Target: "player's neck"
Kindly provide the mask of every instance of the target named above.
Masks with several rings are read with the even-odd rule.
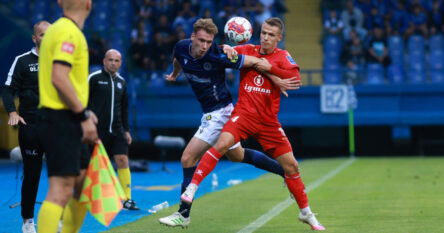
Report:
[[[65,17],[71,20],[82,30],[84,26],[84,24],[86,17],[80,14],[77,14],[67,11],[64,12],[64,17]]]
[[[260,50],[259,51],[260,54],[263,55],[267,55],[273,53],[273,51],[277,48],[273,47],[275,48],[271,48],[265,49],[265,48],[261,46]]]

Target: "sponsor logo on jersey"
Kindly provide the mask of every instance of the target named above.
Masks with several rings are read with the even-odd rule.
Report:
[[[106,85],[109,83],[106,81],[98,81],[98,84]]]
[[[204,70],[209,71],[213,68],[212,67],[211,63],[207,62],[206,61],[203,65]]]
[[[117,84],[117,88],[120,89],[122,89],[122,85],[119,81]]]
[[[264,78],[260,75],[259,75],[255,77],[254,78],[254,82],[256,86],[262,86],[264,82]]]
[[[64,52],[71,54],[73,54],[75,47],[75,45],[73,43],[67,42],[66,41],[62,43],[61,51]]]
[[[271,92],[271,90],[269,89],[253,86],[251,86],[247,84],[245,84],[244,88],[246,91],[250,93],[251,92],[257,92],[266,94],[270,94]]]
[[[25,149],[25,154],[30,156],[34,156],[38,155],[37,151],[35,150]]]
[[[286,55],[287,60],[292,64],[296,65],[297,64],[294,60],[289,54],[287,57]]]
[[[209,78],[201,78],[193,74],[188,73],[184,73],[185,76],[188,80],[193,81],[199,83],[210,83],[211,81],[211,79]]]

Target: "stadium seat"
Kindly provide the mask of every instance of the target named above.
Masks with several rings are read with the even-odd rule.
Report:
[[[424,71],[410,70],[408,73],[408,82],[414,84],[424,83],[425,81],[425,76]]]
[[[14,6],[13,7],[15,11],[19,14],[24,17],[28,17],[30,9],[29,10],[30,1],[28,0],[16,0],[13,2]]]
[[[382,84],[386,81],[383,80],[385,79],[384,74],[384,68],[381,64],[377,63],[370,63],[368,64],[367,65],[367,78],[366,83],[369,84],[376,84],[374,85]]]
[[[340,53],[342,46],[342,42],[340,38],[341,37],[330,35],[328,36],[326,36],[323,42],[324,52],[333,51]]]
[[[389,50],[393,50],[402,51],[404,50],[404,42],[401,36],[390,36],[388,39],[388,44]]]
[[[409,54],[407,60],[407,67],[410,69],[417,70],[415,71],[420,71],[424,70],[424,54]]]
[[[431,52],[436,51],[440,51],[444,50],[444,39],[443,35],[433,35],[429,40],[429,49]]]
[[[429,57],[429,68],[432,70],[444,70],[444,52],[440,50],[435,50],[437,51],[431,51]]]
[[[324,52],[324,64],[332,63],[337,64],[341,63],[340,62],[340,54],[338,52],[334,51],[328,51]]]
[[[391,59],[392,63],[393,64],[402,66],[404,63],[404,51],[402,50],[392,50],[390,48],[389,52],[389,55]]]
[[[430,73],[430,82],[433,83],[440,83],[440,84],[444,83],[444,70],[432,70]]]
[[[425,42],[423,37],[418,35],[412,35],[408,40],[408,50],[409,54],[415,53],[423,54],[424,52],[424,46]]]
[[[401,66],[393,64],[389,66],[387,72],[390,83],[399,84],[404,82],[404,74],[402,66]]]

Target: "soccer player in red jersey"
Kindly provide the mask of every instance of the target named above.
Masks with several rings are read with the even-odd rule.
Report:
[[[298,164],[293,154],[291,145],[277,117],[280,104],[280,88],[274,85],[267,75],[271,72],[283,79],[294,77],[300,77],[299,67],[294,61],[288,51],[277,48],[277,44],[281,40],[284,24],[279,18],[269,18],[262,25],[260,37],[261,45],[246,45],[234,47],[239,53],[266,59],[269,63],[260,67],[242,69],[239,90],[239,99],[231,115],[230,120],[226,123],[216,144],[205,153],[196,169],[191,182],[181,197],[182,201],[191,203],[199,184],[214,168],[219,160],[229,149],[233,145],[241,140],[253,137],[260,143],[266,153],[278,161],[285,171],[285,181],[290,192],[295,198],[300,209],[299,220],[310,225],[313,230],[325,230],[310,210],[304,184],[301,179]],[[262,73],[255,71],[262,69]]]

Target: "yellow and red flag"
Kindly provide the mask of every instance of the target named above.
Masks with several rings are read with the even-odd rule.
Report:
[[[109,225],[122,208],[122,201],[126,198],[123,190],[119,182],[102,142],[100,142],[95,145],[87,171],[80,199],[80,203],[86,205],[86,207],[95,218],[101,223],[106,226],[110,226]]]

